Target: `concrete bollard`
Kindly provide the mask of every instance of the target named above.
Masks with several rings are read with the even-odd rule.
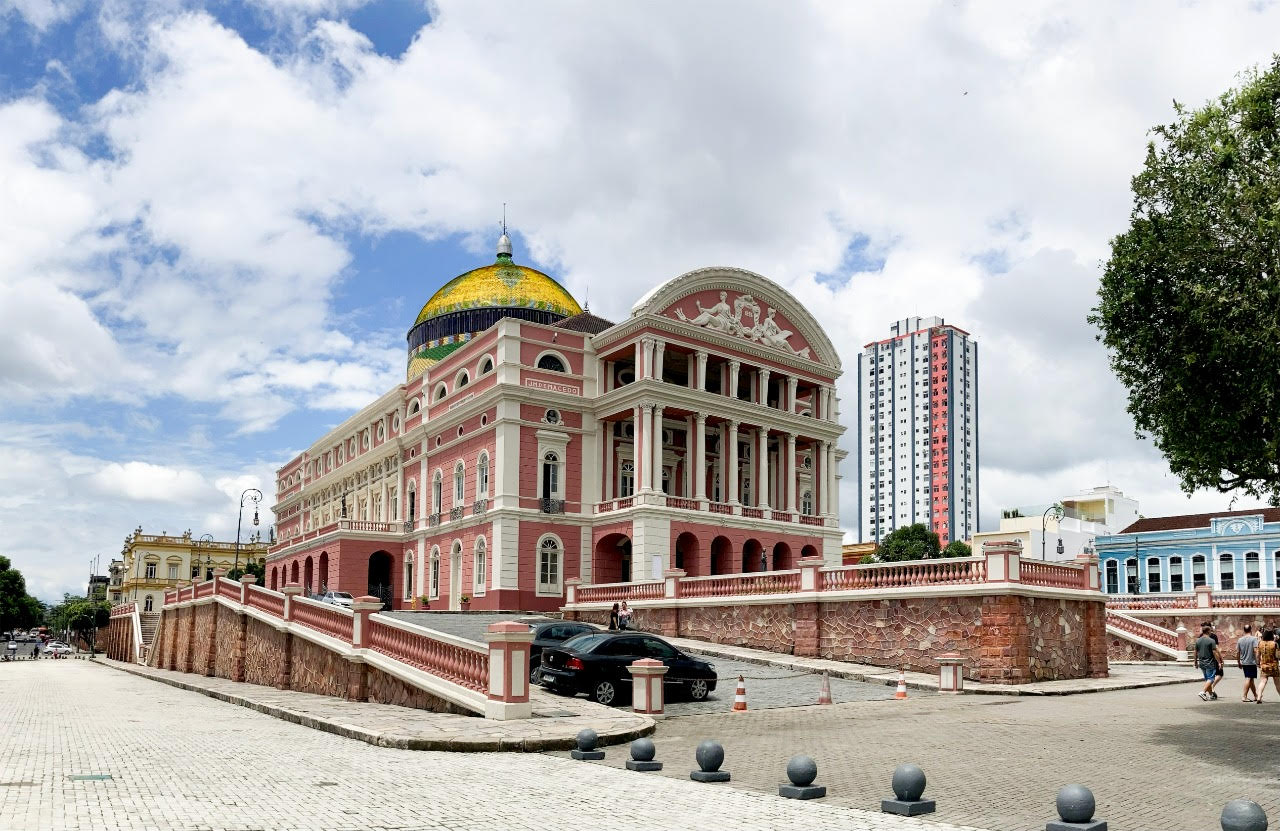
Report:
[[[896,798],[881,800],[881,811],[909,817],[934,812],[936,808],[936,801],[922,799],[927,780],[924,772],[919,766],[912,764],[903,764],[896,768],[891,780],[891,786]]]
[[[583,728],[576,736],[577,748],[572,750],[570,754],[572,758],[579,760],[601,760],[605,758],[605,751],[597,750],[598,736],[596,731],[590,728]]]
[[[1093,819],[1096,803],[1091,790],[1082,785],[1073,784],[1061,787],[1056,798],[1056,807],[1060,820],[1046,823],[1046,831],[1107,831],[1107,822]]]
[[[653,760],[657,751],[651,738],[641,738],[633,741],[630,746],[630,752],[631,758],[624,764],[628,770],[645,772],[662,770],[663,762]]]
[[[1222,831],[1265,831],[1268,827],[1268,820],[1264,811],[1257,803],[1243,799],[1236,799],[1229,802],[1224,806],[1220,819]]]
[[[632,699],[634,712],[652,715],[661,715],[664,711],[664,676],[669,670],[662,662],[654,659],[643,658],[635,661],[626,668],[633,678],[633,692]]]
[[[786,774],[791,783],[779,785],[779,795],[786,798],[805,800],[826,797],[826,786],[813,785],[817,774],[817,766],[814,758],[804,755],[796,755],[789,760],[786,769]]]
[[[724,751],[721,744],[712,740],[705,740],[699,744],[695,752],[695,758],[700,770],[690,772],[690,778],[695,781],[702,782],[725,782],[730,781],[730,772],[719,770],[724,760]]]
[[[955,652],[939,655],[937,659],[939,666],[939,691],[946,693],[958,693],[962,692],[964,685],[963,667],[967,659]]]

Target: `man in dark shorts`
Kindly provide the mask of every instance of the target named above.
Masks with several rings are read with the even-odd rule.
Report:
[[[1213,688],[1222,659],[1217,642],[1211,636],[1211,625],[1207,622],[1202,624],[1200,637],[1195,641],[1195,650],[1197,665],[1202,672],[1205,683],[1202,691],[1198,696],[1205,701],[1218,698]]]
[[[1251,625],[1245,624],[1243,628],[1243,634],[1237,641],[1237,663],[1244,675],[1245,682],[1242,694],[1242,703],[1257,702],[1257,695],[1256,680],[1258,671],[1257,660],[1259,645],[1259,639],[1253,635]]]

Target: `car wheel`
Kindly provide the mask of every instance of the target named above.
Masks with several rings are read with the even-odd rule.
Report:
[[[689,682],[688,689],[690,696],[693,701],[703,701],[708,697],[709,691],[709,686],[707,681],[703,679],[695,679]]]
[[[592,697],[597,703],[608,706],[612,706],[617,697],[617,689],[614,682],[606,680],[597,683],[593,690]]]
[[[541,680],[540,661],[536,662],[531,662],[530,669],[529,681],[531,685],[541,685]]]

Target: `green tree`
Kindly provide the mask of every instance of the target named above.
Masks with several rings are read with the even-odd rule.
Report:
[[[70,633],[77,635],[89,644],[94,644],[97,629],[107,625],[110,619],[110,604],[105,601],[97,601],[65,594],[63,602],[50,609],[48,615],[50,627],[57,633]]]
[[[1089,318],[1110,352],[1111,366],[1128,389],[1128,408],[1140,437],[1149,434],[1187,493],[1204,486],[1223,492],[1240,490],[1280,505],[1280,269],[1280,57],[1275,55],[1269,69],[1244,72],[1240,85],[1195,110],[1174,102],[1175,122],[1155,127],[1142,171],[1132,180],[1134,202],[1128,230],[1113,239],[1099,290],[1099,303]]]
[[[972,548],[962,540],[952,540],[941,553],[941,557],[948,558],[968,557],[972,555]]]
[[[8,557],[0,556],[0,631],[10,631],[16,628],[29,628],[39,623],[43,615],[43,608],[39,601],[28,594],[24,578],[20,571],[11,567],[11,562]]]
[[[940,537],[923,524],[918,523],[896,529],[890,533],[882,540],[877,548],[875,557],[877,562],[892,562],[938,558],[940,550]]]

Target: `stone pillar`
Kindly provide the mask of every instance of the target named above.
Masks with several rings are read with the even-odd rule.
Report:
[[[768,387],[771,374],[770,370],[762,368],[758,371],[758,399],[757,403],[764,406],[768,406]]]
[[[732,359],[729,363],[729,377],[727,395],[732,398],[737,398],[737,393],[739,380],[740,362]]]
[[[210,614],[208,642],[205,647],[200,670],[203,675],[210,677],[215,675],[218,644],[219,604],[216,600],[209,604]],[[215,573],[215,590],[220,587],[220,577]]]
[[[943,653],[938,658],[940,676],[939,685],[939,691],[946,693],[962,693],[964,683],[963,668],[967,659],[957,653]]]
[[[816,592],[821,590],[820,570],[826,562],[822,556],[814,556],[812,557],[802,557],[797,561],[801,572],[801,592]]]
[[[839,499],[836,454],[836,445],[832,442],[828,442],[826,446],[824,490],[828,493],[827,508],[827,516],[836,516],[839,511]]]
[[[653,375],[654,379],[660,382],[662,381],[664,363],[665,341],[657,340],[654,345],[653,370]]]
[[[280,625],[277,629],[282,638],[282,653],[275,685],[277,689],[287,690],[291,688],[291,676],[293,645],[293,634],[286,628]]]
[[[1081,569],[1081,587],[1087,590],[1097,591],[1101,590],[1100,579],[1099,561],[1096,554],[1082,554],[1077,556],[1076,561]]]
[[[245,668],[247,644],[247,632],[249,617],[241,608],[237,611],[236,622],[236,631],[231,680],[239,682],[243,682],[245,678]]]
[[[382,607],[382,601],[376,597],[367,595],[356,598],[352,603],[353,617],[352,643],[354,648],[359,649],[369,648],[369,615],[380,611]]]
[[[1207,609],[1212,608],[1213,604],[1212,597],[1213,592],[1212,587],[1208,585],[1195,587],[1195,607],[1199,609]],[[1216,569],[1216,562],[1214,566]]]
[[[827,443],[821,440],[815,440],[813,456],[813,484],[817,492],[815,496],[815,513],[824,516],[828,514],[828,497],[825,473],[826,455],[825,451]]]
[[[643,658],[635,661],[626,668],[633,678],[633,709],[636,713],[659,715],[664,712],[664,698],[663,691],[664,677],[669,669],[660,661],[648,658]]]
[[[249,587],[255,584],[257,579],[256,575],[252,574],[244,574],[239,578],[240,586],[240,604],[243,606],[248,604]]]
[[[281,589],[285,596],[284,605],[283,618],[286,622],[292,619],[293,600],[304,591],[302,586],[297,584],[287,584]]]
[[[985,578],[986,582],[1021,582],[1020,569],[1021,541],[1017,540],[983,542],[982,547],[982,553],[986,559]]]
[[[1032,680],[1030,676],[1030,635],[1023,606],[1023,598],[1011,595],[988,595],[981,598],[981,627],[978,633],[980,651],[977,668],[977,680],[990,683],[1019,683]]]
[[[762,425],[758,430],[758,442],[756,472],[756,477],[758,481],[756,504],[759,508],[766,510],[770,509],[769,492],[768,427]]]
[[[578,586],[582,584],[582,580],[578,578],[568,578],[564,582],[566,593],[566,605],[572,605],[576,603],[576,591]]]
[[[633,407],[632,455],[634,471],[633,476],[633,496],[643,490],[644,476],[644,448],[648,446],[644,443],[643,426],[645,422],[643,406],[638,404]]]
[[[489,682],[485,716],[497,720],[528,718],[532,715],[528,689],[530,645],[534,634],[528,625],[512,622],[490,624],[486,636],[489,647]]]
[[[793,654],[797,656],[815,657],[819,655],[820,635],[820,618],[818,610],[819,602],[796,602],[794,606],[795,621]]]
[[[739,422],[730,419],[727,423],[726,438],[721,453],[722,458],[727,460],[725,466],[724,479],[726,502],[732,505],[738,504],[737,486],[738,482],[738,449],[737,434]]]
[[[613,499],[615,491],[614,451],[612,422],[606,421],[597,421],[597,428],[601,434],[603,442],[602,453],[601,488],[601,501],[609,501]]]
[[[786,438],[784,470],[786,479],[785,486],[786,491],[785,498],[786,510],[794,514],[797,510],[797,478],[795,462],[796,456],[796,434],[788,433]]]
[[[686,367],[687,387],[693,389],[697,389],[696,361],[693,353],[686,353]]]
[[[663,413],[664,409],[662,405],[654,405],[653,410],[652,443],[652,470],[651,489],[656,492],[662,493],[663,453]]]
[[[196,609],[195,605],[190,605],[185,608],[185,621],[180,670],[186,673],[193,673],[194,665],[195,613]]]
[[[695,418],[695,444],[693,470],[694,476],[694,497],[700,501],[706,501],[706,414],[699,412]],[[705,353],[699,353],[703,357],[705,361]]]
[[[704,351],[696,351],[696,373],[697,381],[696,388],[699,390],[705,390],[706,384],[706,370],[708,354]]]
[[[642,483],[639,490],[643,492],[649,492],[653,490],[653,454],[652,449],[654,441],[653,436],[653,415],[654,405],[644,403],[641,407],[642,439],[643,451],[637,445],[636,456],[637,474],[642,476]],[[639,474],[642,468],[644,473]]]
[[[654,343],[652,338],[644,337],[640,341],[635,363],[636,367],[635,378],[638,381],[651,376],[653,347]]]
[[[786,412],[793,414],[797,412],[796,403],[798,388],[798,377],[792,376],[788,378],[787,391]]]

